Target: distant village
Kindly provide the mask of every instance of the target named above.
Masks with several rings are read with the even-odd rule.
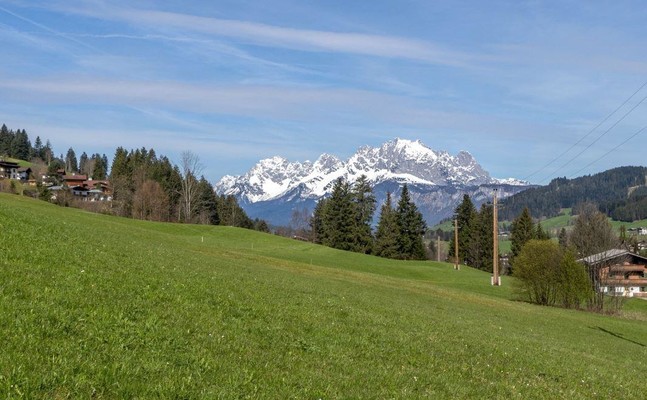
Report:
[[[37,187],[39,183],[50,191],[52,200],[56,200],[57,195],[62,191],[68,191],[74,196],[87,201],[112,201],[112,189],[109,180],[93,180],[90,176],[73,173],[68,175],[64,169],[57,169],[54,173],[33,171],[31,167],[22,167],[17,163],[0,159],[0,179],[16,180],[30,187]]]

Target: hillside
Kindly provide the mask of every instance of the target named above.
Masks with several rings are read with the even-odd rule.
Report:
[[[509,197],[503,201],[500,216],[503,219],[511,220],[520,214],[524,207],[529,207],[534,218],[550,218],[558,215],[561,209],[574,207],[582,202],[592,202],[600,205],[601,211],[606,212],[611,216],[616,208],[627,207],[628,211],[620,209],[617,214],[634,216],[631,220],[647,218],[647,203],[642,202],[645,196],[641,196],[642,190],[635,191],[646,186],[647,180],[647,167],[620,167],[593,175],[589,175],[573,179],[559,178],[552,180],[548,185],[529,189]],[[644,207],[644,216],[639,214],[634,208],[637,204]],[[631,198],[633,191],[639,196]]]
[[[623,318],[535,306],[510,300],[512,281],[505,279],[503,287],[490,287],[489,275],[466,268],[455,272],[449,264],[384,260],[235,228],[154,223],[87,213],[0,193],[0,334],[4,345],[0,357],[0,396],[4,398],[404,398],[634,398],[645,382],[638,372],[647,368],[647,302],[634,301],[628,304],[629,314]]]

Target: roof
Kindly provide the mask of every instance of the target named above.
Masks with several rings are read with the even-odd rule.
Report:
[[[31,168],[29,167],[21,167],[16,170],[19,172],[26,172],[31,171]]]
[[[64,180],[73,180],[75,181],[80,180],[84,181],[87,180],[87,176],[85,175],[65,175],[61,178]]]
[[[8,161],[0,160],[0,166],[2,166],[6,168],[18,168],[19,166],[19,164],[17,163]]]
[[[583,262],[587,264],[596,264],[604,262],[620,257],[625,256],[629,256],[637,258],[642,260],[647,263],[647,258],[641,256],[630,252],[624,249],[610,249],[610,250],[579,259],[578,262]]]

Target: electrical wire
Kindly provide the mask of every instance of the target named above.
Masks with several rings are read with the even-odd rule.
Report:
[[[585,152],[589,149],[603,137],[619,124],[621,122],[646,100],[647,100],[647,96],[645,96],[626,113],[618,120],[600,135],[592,142],[576,155],[569,160],[558,168],[551,174],[538,182],[545,182],[552,177],[557,175],[555,174],[562,169],[567,166],[578,158]]]
[[[638,93],[647,85],[647,80],[621,104],[586,134],[575,143],[566,150],[539,169],[535,171],[523,179],[524,181],[528,181],[531,177],[539,173],[544,170],[549,166],[559,159],[565,155],[578,145],[585,139],[589,136],[603,124],[612,116],[622,108]]]
[[[647,129],[647,126],[645,126],[626,139],[618,145],[613,148],[597,159],[588,164],[576,172],[571,175],[571,179],[575,177],[587,168],[601,160],[616,150]]]

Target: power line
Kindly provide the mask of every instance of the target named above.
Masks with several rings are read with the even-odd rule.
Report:
[[[574,144],[565,151],[553,159],[545,165],[531,174],[524,178],[523,180],[528,181],[530,177],[531,177],[546,169],[549,166],[569,152],[589,136],[603,124],[613,115],[623,107],[638,93],[647,85],[647,80],[619,106],[609,114],[600,122],[585,135],[581,138]]]
[[[547,181],[550,177],[555,176],[557,172],[565,167],[578,158],[586,151],[590,148],[615,127],[621,122],[639,106],[646,100],[647,100],[647,96],[645,96],[625,114],[610,127],[606,130],[600,135],[592,142],[576,155],[558,168],[550,175],[541,180],[540,183]]]
[[[596,163],[610,154],[614,151],[616,150],[647,129],[647,126],[645,126],[626,139],[618,145],[613,148],[597,159],[588,164],[584,167],[571,175],[571,179],[575,177],[576,176],[587,168]]]

